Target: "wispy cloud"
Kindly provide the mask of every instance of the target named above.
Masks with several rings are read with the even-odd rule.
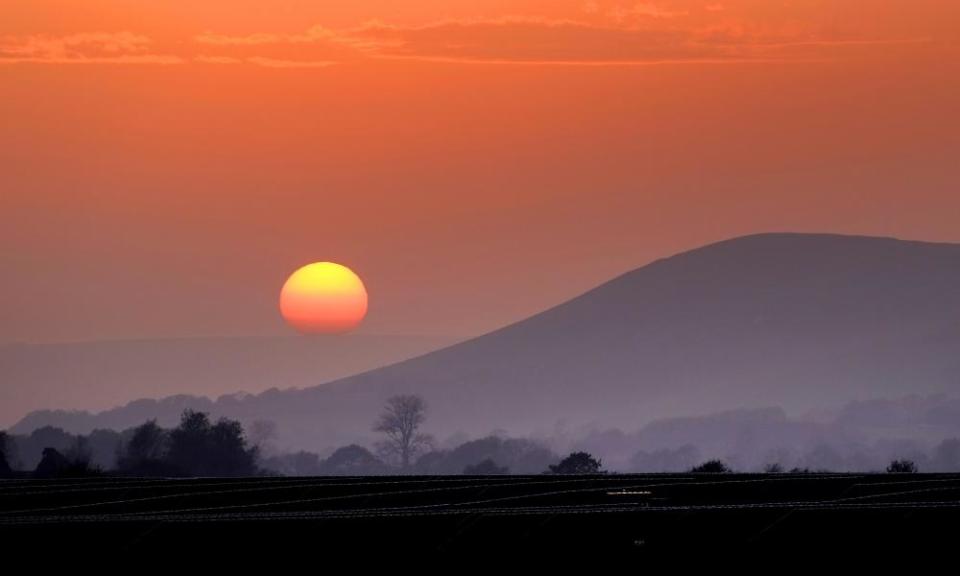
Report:
[[[399,26],[378,21],[353,28],[334,30],[316,26],[301,34],[282,35],[263,33],[235,37],[211,34],[197,36],[197,42],[209,48],[229,48],[233,52],[224,55],[253,62],[254,58],[288,62],[307,61],[328,64],[344,60],[368,58],[492,64],[518,64],[604,66],[622,66],[680,64],[758,63],[821,60],[831,56],[825,51],[855,45],[901,43],[905,41],[849,37],[825,38],[800,31],[757,31],[748,27],[732,24],[692,27],[667,26],[605,25],[568,20],[506,17],[480,20],[448,20],[420,26]],[[653,10],[652,5],[640,4],[642,10]],[[665,12],[658,12],[660,18],[668,18]]]
[[[103,64],[161,64],[250,65],[273,68],[322,68],[345,62],[370,59],[498,65],[589,66],[635,66],[681,64],[713,64],[823,61],[838,58],[860,46],[920,43],[923,39],[876,36],[798,21],[783,23],[752,21],[728,7],[729,3],[651,1],[628,3],[587,2],[575,18],[541,18],[533,16],[506,16],[498,18],[444,20],[418,25],[401,25],[377,20],[349,28],[307,27],[300,33],[283,33],[267,31],[235,35],[207,31],[185,38],[167,38],[163,45],[171,50],[159,51],[150,37],[130,32],[83,33],[61,36],[37,35],[0,37],[0,63]]]
[[[83,33],[61,36],[42,35],[10,36],[0,37],[0,63],[93,64],[155,64],[166,65],[182,63],[184,59],[175,55],[151,53],[152,42],[149,37],[128,32],[116,33]]]

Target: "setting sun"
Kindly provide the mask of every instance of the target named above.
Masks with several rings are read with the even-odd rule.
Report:
[[[363,282],[353,271],[342,265],[330,262],[318,262],[301,267],[288,278],[281,291],[280,300],[280,310],[287,323],[303,333],[339,333],[354,329],[361,323],[367,312],[368,296]]]

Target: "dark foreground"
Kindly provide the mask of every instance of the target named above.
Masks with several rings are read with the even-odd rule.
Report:
[[[920,548],[928,552],[953,550],[960,516],[960,475],[815,475],[704,475],[668,475],[550,476],[179,479],[114,478],[0,481],[0,541],[6,546],[93,549],[107,545],[111,551],[172,550],[233,554],[249,546],[291,554],[338,553],[349,550],[383,551],[540,550],[561,553],[575,549],[638,553],[723,547],[794,550]]]

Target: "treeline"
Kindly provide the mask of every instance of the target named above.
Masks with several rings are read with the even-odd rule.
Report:
[[[68,434],[56,428],[41,428],[28,436],[15,438],[0,432],[0,473],[13,474],[15,469],[30,471],[33,477],[71,477],[92,476],[108,473],[121,475],[182,477],[203,476],[247,476],[267,473],[258,466],[259,447],[248,445],[240,422],[224,418],[212,422],[206,413],[186,409],[179,425],[172,429],[161,428],[153,420],[123,432],[97,430],[87,436]],[[22,466],[25,457],[37,462],[34,466]],[[103,465],[112,449],[112,466]]]
[[[366,448],[355,444],[339,448],[325,459],[314,453],[301,451],[296,453],[276,455],[263,459],[263,467],[285,475],[371,475],[390,474],[447,475],[466,474],[477,475],[500,474],[537,474],[543,472],[560,458],[552,451],[530,440],[491,436],[465,442],[451,449],[426,451],[405,467],[382,458]]]
[[[213,422],[206,413],[188,410],[182,414],[179,425],[171,429],[162,428],[153,420],[125,431],[97,430],[86,436],[69,434],[58,428],[45,427],[23,436],[10,436],[0,431],[0,477],[18,472],[36,477],[75,477],[105,474],[172,477],[204,476],[297,475],[477,474],[532,474],[544,472],[559,461],[559,457],[550,450],[530,440],[493,436],[465,442],[451,449],[431,449],[417,453],[416,459],[403,466],[380,448],[378,455],[357,443],[341,447],[325,458],[310,452],[263,455],[261,445],[249,441],[240,422],[224,418]]]
[[[381,436],[372,449],[356,444],[340,447],[324,458],[313,452],[280,453],[270,447],[276,425],[266,421],[252,421],[248,435],[239,421],[223,418],[212,422],[207,413],[191,410],[183,411],[179,425],[170,429],[161,428],[154,420],[124,431],[96,430],[85,436],[69,434],[57,428],[43,427],[26,436],[9,436],[0,431],[0,476],[29,473],[36,477],[83,476],[106,473],[142,476],[345,475],[357,476],[395,474],[454,475],[604,473],[600,459],[612,445],[625,444],[626,449],[636,439],[622,434],[604,433],[573,445],[573,452],[563,459],[545,446],[532,440],[494,436],[465,441],[451,448],[438,449],[432,436],[420,430],[426,418],[426,403],[417,395],[400,395],[389,398],[371,428]],[[828,446],[819,444],[807,458],[790,458],[788,453],[770,454],[762,468],[746,465],[736,458],[721,460],[702,458],[699,450],[689,443],[677,448],[635,452],[630,461],[614,460],[613,468],[621,472],[659,472],[726,473],[734,470],[794,473],[883,469],[878,465],[852,465]],[[960,470],[960,439],[950,438],[935,446],[931,456],[903,450],[886,467],[887,472],[944,471]]]
[[[75,477],[105,474],[170,477],[186,476],[313,475],[378,475],[401,474],[446,475],[536,474],[553,471],[558,473],[590,471],[556,467],[561,459],[552,451],[531,440],[492,436],[464,442],[450,449],[430,449],[417,454],[416,459],[404,466],[390,458],[388,454],[376,454],[367,448],[356,444],[341,447],[325,458],[306,451],[264,456],[260,445],[249,443],[240,422],[224,418],[212,422],[206,413],[186,410],[179,425],[171,429],[162,428],[153,420],[122,432],[98,430],[86,436],[69,434],[59,429],[44,427],[26,436],[10,437],[0,431],[0,475],[9,475],[16,469],[36,477]]]

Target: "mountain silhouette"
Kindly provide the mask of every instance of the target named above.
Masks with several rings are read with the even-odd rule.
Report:
[[[313,387],[218,400],[202,407],[240,420],[269,419],[278,422],[284,446],[314,448],[372,439],[371,424],[387,397],[400,393],[420,393],[429,405],[426,429],[437,434],[483,434],[499,428],[515,434],[543,433],[592,423],[634,429],[655,419],[777,405],[794,414],[862,399],[956,392],[960,387],[960,245],[853,236],[775,233],[735,238],[665,258],[622,275],[563,304],[493,332],[417,357]],[[122,408],[98,415],[86,415],[85,427],[114,427],[135,424]],[[64,418],[66,414],[46,411],[31,414],[13,429],[23,431]],[[168,421],[175,415],[153,414]]]

